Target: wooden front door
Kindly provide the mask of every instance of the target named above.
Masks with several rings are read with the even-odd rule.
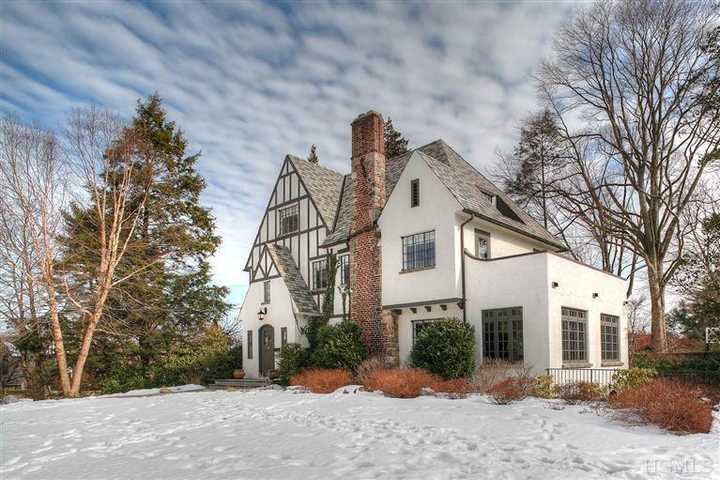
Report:
[[[272,325],[265,325],[259,329],[259,335],[260,369],[260,374],[263,376],[267,376],[270,370],[275,369],[274,348],[274,329]]]

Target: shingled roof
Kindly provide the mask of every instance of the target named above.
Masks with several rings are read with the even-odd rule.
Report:
[[[343,181],[343,175],[337,172],[296,156],[288,155],[288,158],[298,173],[305,187],[308,191],[320,214],[328,228],[332,228],[339,202]]]
[[[567,247],[551,234],[517,205],[504,193],[466,161],[441,139],[387,160],[386,169],[386,194],[389,198],[409,160],[415,155],[420,155],[439,179],[456,199],[462,208],[488,221],[495,223],[563,250]],[[346,174],[332,230],[322,245],[331,246],[345,241],[349,238],[352,218],[352,190],[353,182],[350,175]],[[503,213],[489,198],[494,196],[500,199],[500,204],[510,210]]]
[[[267,247],[272,258],[290,293],[292,299],[297,307],[300,314],[307,315],[320,315],[309,289],[296,265],[289,248],[272,244]]]

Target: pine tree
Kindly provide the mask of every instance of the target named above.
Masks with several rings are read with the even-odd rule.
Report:
[[[564,155],[562,149],[562,139],[555,119],[548,110],[544,111],[532,116],[525,121],[521,128],[519,141],[513,151],[513,161],[518,169],[513,178],[508,179],[505,186],[507,193],[524,205],[548,228],[549,213],[548,208],[549,185],[551,181],[551,172],[561,164]]]
[[[215,222],[209,210],[200,204],[200,195],[205,187],[205,181],[195,169],[201,154],[186,154],[187,142],[181,130],[168,120],[159,95],[153,94],[145,101],[139,101],[130,128],[139,139],[142,146],[134,156],[136,174],[133,180],[133,192],[136,204],[146,197],[139,224],[129,244],[128,252],[117,269],[117,278],[122,278],[125,272],[141,271],[112,291],[107,303],[106,315],[109,325],[96,341],[107,347],[99,350],[114,353],[94,363],[103,367],[104,373],[129,365],[136,365],[142,377],[147,377],[150,366],[179,343],[192,342],[197,333],[222,320],[230,307],[224,300],[228,290],[212,284],[209,261],[221,242],[215,232]],[[66,215],[68,234],[64,244],[69,255],[64,267],[79,272],[94,268],[97,258],[73,256],[72,252],[97,250],[81,247],[93,238],[86,223],[90,217],[82,208],[75,206]],[[82,290],[82,275],[77,275],[76,290]]]
[[[392,123],[392,120],[389,116],[384,127],[385,151],[386,158],[391,158],[406,153],[408,150],[408,142],[399,131],[395,129]]]

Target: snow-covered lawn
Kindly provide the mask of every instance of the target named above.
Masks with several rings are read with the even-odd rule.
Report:
[[[143,397],[100,398],[18,403],[0,407],[0,479],[21,478],[48,479],[289,479],[372,478],[469,479],[700,478],[720,478],[720,432],[717,413],[713,433],[677,436],[646,426],[629,426],[581,406],[568,406],[532,398],[509,406],[494,406],[480,395],[458,400],[424,397],[408,400],[393,399],[370,393],[318,395],[267,390],[246,392],[193,392]]]

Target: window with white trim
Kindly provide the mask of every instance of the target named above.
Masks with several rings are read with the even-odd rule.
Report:
[[[601,314],[600,319],[601,347],[601,359],[604,361],[619,361],[619,317],[614,315]]]
[[[299,230],[299,204],[296,204],[280,209],[278,215],[279,215],[280,235],[290,234]]]
[[[435,230],[402,237],[402,271],[409,271],[427,268],[431,268],[435,266]]]
[[[562,307],[561,315],[562,335],[562,354],[563,362],[572,363],[586,363],[588,358],[587,353],[587,311],[565,307]]]

